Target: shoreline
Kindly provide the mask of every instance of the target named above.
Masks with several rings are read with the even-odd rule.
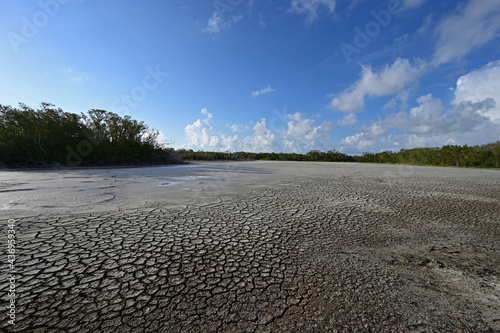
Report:
[[[198,164],[217,164],[215,163],[225,164],[245,162],[264,162],[287,163],[308,163],[345,164],[368,165],[376,165],[381,166],[385,165],[419,167],[430,167],[447,168],[460,169],[483,170],[500,170],[500,167],[476,167],[464,166],[442,165],[407,163],[390,163],[368,162],[336,161],[338,162],[322,161],[292,161],[270,160],[210,160],[186,160],[174,163],[160,164],[130,165],[115,165],[93,166],[82,166],[72,167],[68,166],[52,167],[12,168],[8,168],[4,167],[0,168],[0,172],[31,171],[69,171],[73,170],[104,169],[127,169],[150,168],[172,166]]]

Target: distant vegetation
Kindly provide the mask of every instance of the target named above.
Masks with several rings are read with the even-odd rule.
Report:
[[[355,157],[349,156],[343,153],[332,150],[326,153],[314,150],[306,154],[292,153],[267,153],[231,152],[209,152],[180,149],[176,151],[179,157],[185,160],[264,160],[287,161],[314,161],[337,162],[355,162]]]
[[[500,167],[500,140],[498,142],[480,146],[454,146],[450,145],[439,148],[426,148],[404,149],[398,152],[364,153],[360,156],[352,156],[333,150],[328,152],[312,151],[306,154],[288,153],[257,153],[237,152],[233,153],[227,152],[210,152],[187,150],[177,150],[177,154],[184,160],[268,160],[291,161],[310,161],[343,162],[386,163],[396,163],[426,165],[448,166],[471,167],[492,167],[496,168]]]
[[[47,103],[42,103],[38,109],[33,109],[23,104],[16,108],[0,105],[0,166],[15,167],[93,166],[108,165],[143,165],[180,163],[184,160],[263,160],[385,163],[396,163],[469,167],[500,167],[500,141],[482,146],[445,146],[441,148],[426,148],[404,149],[398,152],[364,153],[360,156],[352,156],[333,150],[322,152],[314,150],[306,154],[286,153],[211,152],[166,148],[157,142],[159,131],[151,130],[147,125],[128,116],[121,117],[115,113],[94,109],[80,115],[66,112]]]
[[[441,148],[425,148],[403,149],[398,152],[383,152],[375,154],[365,153],[361,156],[354,158],[358,162],[387,163],[399,163],[423,165],[451,166],[464,167],[492,167],[496,168],[500,167],[500,141],[480,146],[468,146],[448,145]]]

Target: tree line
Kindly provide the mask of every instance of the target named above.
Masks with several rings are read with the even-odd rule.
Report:
[[[21,103],[17,108],[0,104],[0,167],[40,167],[73,166],[128,165],[144,165],[179,163],[196,160],[262,160],[384,163],[394,163],[470,167],[500,167],[500,141],[480,146],[467,146],[449,145],[439,148],[425,148],[403,149],[398,152],[386,151],[378,153],[364,153],[359,156],[351,156],[333,149],[327,152],[313,150],[305,154],[293,153],[214,152],[167,148],[157,141],[159,132],[151,129],[143,122],[135,120],[128,116],[122,117],[114,113],[103,110],[95,109],[79,114],[69,113],[48,103],[42,103],[36,110]]]
[[[402,149],[398,152],[387,151],[375,154],[371,153],[365,153],[361,156],[356,157],[356,162],[381,163],[399,163],[423,165],[449,166],[466,167],[491,167],[496,168],[500,167],[500,141],[483,145],[470,146],[448,145],[438,148],[424,148]]]
[[[448,145],[441,148],[425,148],[403,149],[398,152],[386,151],[378,153],[370,153],[366,152],[359,156],[352,156],[333,150],[327,152],[323,152],[315,150],[311,151],[306,154],[292,153],[266,153],[230,152],[213,152],[186,150],[177,150],[176,153],[184,160],[266,160],[289,161],[344,162],[377,163],[395,163],[425,165],[447,166],[470,167],[491,167],[496,168],[500,167],[500,141],[480,146],[468,146]]]
[[[310,151],[306,154],[294,153],[276,153],[272,152],[268,153],[258,153],[239,151],[241,152],[217,152],[197,151],[182,149],[175,151],[181,159],[186,160],[262,160],[285,161],[313,161],[336,162],[355,162],[354,157],[346,155],[346,154],[332,150],[325,152],[321,152],[317,150]]]
[[[0,105],[0,163],[7,167],[88,166],[132,164],[162,164],[174,162],[178,162],[171,150],[165,149],[156,141],[160,132],[150,129],[145,123],[133,119],[129,116],[122,117],[114,113],[103,110],[93,109],[85,113],[77,114],[66,112],[48,103],[41,103],[40,107],[35,109],[21,103],[17,108],[5,105]]]

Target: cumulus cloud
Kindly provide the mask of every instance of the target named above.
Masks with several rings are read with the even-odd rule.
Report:
[[[467,5],[458,9],[457,12],[440,22],[437,28],[437,33],[439,37],[432,64],[436,66],[454,60],[460,60],[466,55],[474,49],[483,45],[491,41],[499,36],[500,26],[500,1],[470,0]]]
[[[253,135],[247,137],[243,140],[244,144],[245,150],[256,152],[280,152],[280,144],[278,135],[274,133],[271,129],[267,128],[266,120],[267,119],[263,118],[253,126],[253,131],[254,131]]]
[[[353,153],[366,152],[372,151],[375,144],[375,140],[374,142],[367,133],[357,133],[357,134],[344,138],[341,143],[342,147],[340,150],[349,153]]]
[[[252,97],[257,97],[261,95],[267,94],[271,92],[275,92],[276,90],[270,87],[272,86],[268,85],[266,88],[256,91],[252,92]]]
[[[465,102],[471,102],[475,103],[489,99],[496,101],[496,106],[484,111],[483,115],[487,116],[492,120],[496,120],[500,119],[500,60],[490,63],[478,70],[472,71],[468,74],[460,77],[457,81],[457,85],[454,90],[455,96],[453,103],[455,106]]]
[[[315,119],[304,118],[304,115],[300,113],[294,113],[296,114],[287,115],[288,121],[286,130],[284,133],[283,138],[288,142],[292,142],[295,146],[294,152],[307,151],[320,147],[325,148],[324,145],[328,144],[330,140],[329,135],[333,128],[333,124],[329,122],[324,122],[315,127]]]
[[[482,144],[492,141],[500,135],[500,122],[492,122],[484,113],[497,106],[495,101],[490,98],[477,102],[466,101],[462,102],[450,111],[443,106],[440,99],[436,98],[429,94],[416,99],[419,104],[408,112],[403,111],[389,115],[372,123],[369,127],[363,128],[360,133],[344,138],[341,143],[341,150],[348,153],[358,153],[362,151],[377,152],[384,150],[398,150],[402,148],[427,147],[440,146],[448,144]]]
[[[400,110],[406,110],[408,107],[408,101],[410,97],[410,90],[406,89],[397,94],[395,98],[392,99],[384,105],[383,110],[394,109],[398,108],[398,106]]]
[[[291,6],[289,12],[305,15],[308,23],[314,22],[318,17],[318,13],[321,8],[326,10],[330,15],[334,14],[336,6],[336,0],[292,0]]]
[[[269,127],[265,118],[260,119],[251,129],[253,134],[241,138],[237,135],[228,135],[215,131],[210,124],[213,115],[203,108],[202,113],[206,119],[199,119],[192,124],[186,126],[185,130],[187,142],[185,148],[221,151],[234,151],[243,150],[253,152],[299,152],[303,153],[314,149],[327,150],[331,149],[329,134],[333,128],[333,124],[325,121],[319,124],[313,119],[305,117],[302,113],[289,114],[285,116],[287,121],[286,125],[283,129],[277,130]],[[230,128],[233,130],[245,128],[240,125],[234,125]]]
[[[237,124],[232,124],[234,125],[230,126],[230,130],[233,132],[243,132],[248,129],[248,126],[239,125]]]
[[[378,72],[372,70],[371,66],[362,66],[361,78],[349,88],[342,92],[332,100],[329,106],[335,110],[346,112],[357,112],[364,109],[366,96],[374,97],[378,97],[396,94],[400,92],[416,81],[420,76],[425,65],[416,66],[412,65],[408,59],[403,59],[399,58],[391,65],[386,65],[383,69]]]
[[[355,114],[353,113],[348,113],[350,114],[346,114],[339,122],[338,120],[338,125],[343,126],[351,126],[356,124],[357,123],[357,119]]]
[[[200,112],[206,117],[203,120],[199,119],[192,124],[186,125],[185,130],[186,138],[190,148],[224,151],[230,150],[231,151],[241,150],[240,141],[237,135],[233,136],[219,133],[214,130],[209,121],[213,118],[213,115],[206,110],[208,109],[204,109]]]
[[[212,141],[212,137],[214,137],[213,133],[213,129],[209,122],[212,116],[205,108],[200,112],[207,117],[203,120],[199,119],[195,122],[185,127],[185,131],[188,141],[194,145],[200,147],[209,146]]]

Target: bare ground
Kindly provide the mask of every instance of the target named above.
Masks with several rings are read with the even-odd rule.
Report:
[[[38,186],[45,174],[4,173],[0,177],[5,185],[0,198],[9,203],[4,216],[16,218],[17,254],[16,266],[18,270],[16,326],[9,326],[3,314],[1,329],[14,332],[206,332],[500,332],[500,173],[495,170],[314,163],[255,163],[226,163],[175,177],[185,177],[187,184],[146,191],[142,175],[114,177],[130,185],[103,190],[115,197],[111,200],[75,206],[72,212],[60,211],[57,202],[44,203]],[[69,193],[90,191],[83,182],[102,184],[107,175],[97,171],[79,180]],[[13,209],[23,205],[22,195],[32,195],[39,208]],[[7,270],[2,269],[0,292],[2,300],[7,300]],[[75,175],[66,175],[59,185],[44,190],[53,202],[54,192]],[[151,169],[145,173],[158,177],[159,169]],[[165,174],[164,184],[176,180]],[[6,258],[6,246],[2,246],[1,257]],[[0,241],[7,243],[4,232]]]

